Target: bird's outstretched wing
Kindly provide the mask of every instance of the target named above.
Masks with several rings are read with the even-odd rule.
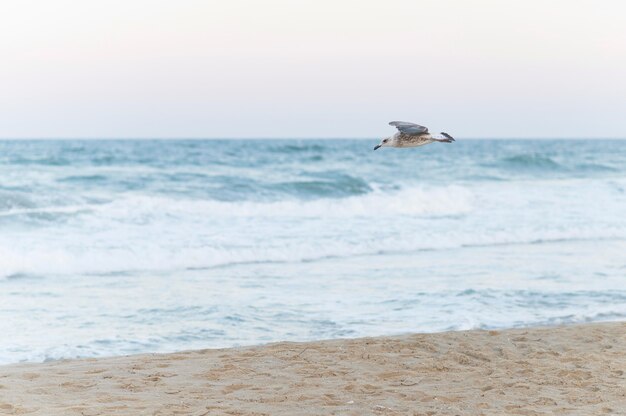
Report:
[[[393,121],[388,124],[394,126],[402,133],[410,135],[417,135],[428,134],[428,128],[414,123],[409,122],[397,121]]]

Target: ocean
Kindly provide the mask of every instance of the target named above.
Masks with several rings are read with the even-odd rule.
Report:
[[[259,344],[283,340],[293,341],[484,328],[498,328],[626,319],[626,140],[466,140],[411,149],[372,149],[378,140],[61,140],[57,141],[0,141],[0,363],[49,360]]]

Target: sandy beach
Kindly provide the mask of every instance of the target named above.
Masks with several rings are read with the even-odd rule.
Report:
[[[65,415],[303,415],[392,415],[569,414],[626,414],[626,323],[602,323],[559,327],[494,331],[469,331],[299,343],[279,343],[254,347],[62,361],[39,364],[20,364],[0,368],[0,414]]]

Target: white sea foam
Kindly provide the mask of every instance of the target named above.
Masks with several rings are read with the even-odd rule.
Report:
[[[532,204],[545,204],[545,189],[522,191],[492,185],[471,188],[456,186],[434,187],[414,187],[388,192],[378,190],[369,194],[339,199],[287,200],[272,202],[229,202],[209,200],[177,199],[145,195],[129,195],[107,203],[72,206],[34,211],[77,215],[59,224],[40,228],[36,233],[17,239],[13,236],[0,236],[0,276],[99,274],[148,271],[161,272],[212,267],[243,263],[312,261],[332,257],[344,257],[507,244],[527,244],[554,241],[626,239],[626,225],[606,214],[611,202],[606,200],[604,221],[589,222],[579,221],[590,203],[601,203],[601,198],[609,199],[610,195],[596,194],[597,200],[566,207],[558,217],[546,218]],[[519,215],[510,209],[516,205],[527,221],[516,223],[510,220]],[[574,185],[569,190],[560,184],[559,192],[576,192]],[[23,210],[20,215],[31,214],[32,210]]]

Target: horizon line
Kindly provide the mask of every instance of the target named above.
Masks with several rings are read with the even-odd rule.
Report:
[[[144,136],[134,137],[130,136],[124,137],[98,137],[90,136],[88,137],[0,137],[0,141],[19,141],[23,140],[28,141],[65,140],[144,140],[242,140],[380,140],[380,137],[355,137],[343,136],[333,137],[329,136],[323,137],[292,137],[288,136],[274,137],[221,137],[217,136],[209,137],[201,137],[197,136],[187,137],[182,136],[178,137],[154,137]],[[456,136],[456,140],[626,140],[626,137],[547,137],[462,137]]]

